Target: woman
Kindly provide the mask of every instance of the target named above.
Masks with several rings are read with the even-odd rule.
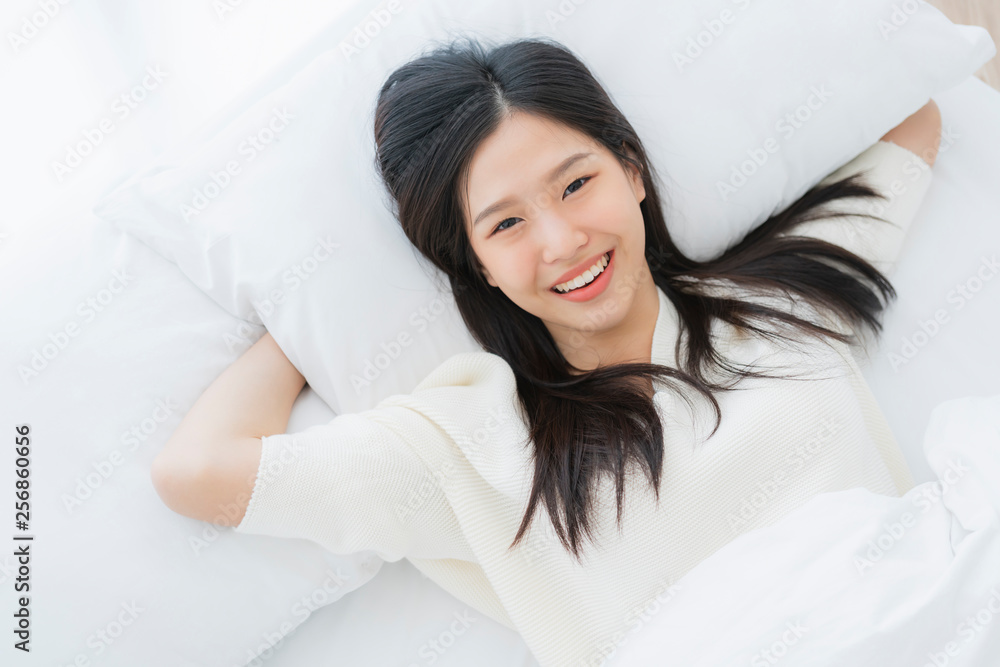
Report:
[[[408,395],[391,396],[375,408],[294,434],[282,433],[304,380],[267,334],[216,380],[194,406],[153,465],[153,482],[167,505],[182,514],[259,534],[310,538],[337,554],[372,549],[388,561],[404,557],[460,599],[521,634],[542,665],[597,665],[625,639],[637,616],[689,570],[743,532],[772,523],[817,494],[860,486],[897,497],[914,485],[909,470],[852,356],[864,330],[880,331],[878,316],[894,292],[885,275],[929,184],[940,137],[940,116],[933,101],[717,259],[698,263],[681,254],[667,232],[653,173],[640,139],[585,66],[562,46],[528,39],[487,50],[473,41],[443,47],[395,70],[380,90],[374,125],[379,169],[409,240],[448,277],[464,322],[485,351],[452,356]]]

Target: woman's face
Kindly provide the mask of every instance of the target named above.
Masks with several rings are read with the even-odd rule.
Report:
[[[651,277],[645,257],[645,233],[640,204],[646,196],[641,176],[635,168],[623,169],[614,154],[588,136],[563,125],[532,114],[517,111],[480,145],[472,160],[466,188],[465,211],[466,230],[489,284],[498,288],[519,307],[541,319],[564,350],[566,345],[578,347],[592,336],[614,330],[631,312],[637,287]],[[591,285],[562,297],[553,287],[581,274],[611,251],[611,262]]]

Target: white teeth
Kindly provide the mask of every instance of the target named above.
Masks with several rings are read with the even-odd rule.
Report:
[[[585,271],[579,276],[569,281],[556,285],[554,289],[561,293],[566,293],[590,283],[605,269],[609,262],[610,257],[610,253],[604,253],[606,254],[591,267]]]

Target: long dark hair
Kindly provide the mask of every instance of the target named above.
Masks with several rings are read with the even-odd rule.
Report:
[[[825,241],[782,234],[804,221],[846,214],[819,210],[819,206],[844,197],[883,197],[860,181],[860,174],[807,191],[800,199],[759,226],[718,258],[699,262],[686,257],[672,242],[663,216],[654,173],[638,135],[585,65],[564,46],[544,39],[518,40],[487,49],[467,36],[436,48],[396,69],[381,86],[374,118],[376,163],[400,224],[412,244],[448,277],[457,306],[470,332],[485,351],[502,357],[512,368],[534,447],[534,475],[529,504],[510,549],[520,541],[529,528],[539,501],[544,502],[559,541],[579,560],[581,534],[591,539],[592,484],[607,473],[616,481],[617,518],[620,525],[626,468],[634,460],[648,477],[658,499],[663,456],[663,429],[647,390],[654,377],[668,384],[691,406],[679,383],[689,385],[712,403],[718,429],[723,415],[712,392],[730,390],[743,377],[776,377],[734,365],[713,347],[709,329],[714,317],[730,324],[739,332],[790,342],[789,331],[856,344],[855,333],[867,326],[877,335],[882,329],[877,316],[896,294],[886,277],[857,255]],[[582,372],[568,363],[542,321],[514,304],[501,290],[489,286],[466,232],[460,186],[478,146],[497,128],[509,110],[519,110],[554,120],[593,138],[614,154],[622,165],[640,168],[646,195],[640,205],[645,228],[647,262],[654,281],[675,306],[682,329],[675,347],[678,369],[651,363],[620,363]],[[719,282],[760,294],[782,293],[849,325],[838,329],[753,300],[713,293],[705,287]],[[715,369],[733,381],[711,381],[707,373]],[[787,332],[761,326],[779,323]]]

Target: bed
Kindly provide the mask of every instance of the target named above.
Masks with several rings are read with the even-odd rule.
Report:
[[[1000,281],[984,280],[980,289],[974,280],[1000,250],[1000,192],[992,185],[1000,181],[1000,122],[1000,94],[974,77],[938,99],[946,129],[955,142],[940,154],[930,192],[905,248],[894,281],[900,297],[884,316],[884,333],[877,353],[862,369],[897,438],[918,484],[936,479],[923,453],[923,438],[931,410],[943,401],[968,395],[987,396],[995,394],[1000,359],[993,342],[1000,323]],[[467,608],[425,578],[405,561],[385,565],[376,579],[337,603],[318,611],[266,664],[276,666],[323,664],[333,653],[350,664],[409,666],[431,664],[426,642],[447,631],[454,616]],[[537,664],[511,631],[482,617],[468,634],[461,637],[432,664],[518,667]],[[943,308],[950,319],[910,358],[904,354],[904,339],[920,343],[921,324]],[[957,286],[965,284],[970,298],[960,297]],[[889,358],[895,352],[905,363]]]
[[[253,545],[261,557],[251,563],[242,560],[247,546],[226,531],[177,521],[158,501],[148,476],[149,464],[183,414],[205,387],[263,331],[224,311],[155,251],[91,213],[97,193],[84,193],[2,239],[0,254],[5,318],[0,327],[9,355],[0,393],[10,424],[32,424],[35,550],[31,566],[37,575],[32,606],[35,643],[29,664],[129,664],[127,656],[147,655],[146,665],[416,665],[524,667],[538,664],[516,633],[475,612],[424,577],[406,560],[384,564],[364,553],[332,566],[318,548],[306,554],[262,537]],[[886,313],[880,347],[861,365],[919,484],[936,478],[922,450],[932,408],[952,398],[995,395],[1000,359],[995,346],[1000,323],[1000,159],[1000,93],[973,77],[937,97],[946,130],[931,189],[907,240],[893,282],[900,296]],[[308,387],[295,403],[288,432],[329,421],[335,413]],[[234,610],[286,604],[269,615],[247,613],[221,625],[201,600],[225,598]],[[298,574],[271,575],[267,565],[290,557],[303,559]],[[17,565],[9,551],[0,561],[0,581],[9,587]],[[292,72],[320,48],[307,48],[286,65]],[[64,450],[77,447],[88,450],[84,463]],[[204,564],[202,578],[189,576],[192,563]],[[208,637],[198,633],[198,627],[227,628]]]

